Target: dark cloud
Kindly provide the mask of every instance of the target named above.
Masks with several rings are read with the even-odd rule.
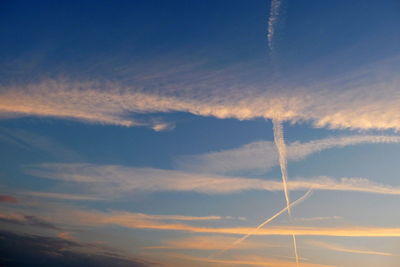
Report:
[[[142,267],[150,267],[149,263],[146,263],[139,260],[133,260],[125,258],[112,249],[108,252],[103,248],[102,250],[98,249],[98,245],[93,245],[75,242],[76,241],[65,240],[60,238],[18,234],[4,231],[0,231],[0,266],[57,266],[61,267],[72,266],[101,266],[119,266]],[[88,253],[87,248],[99,251],[95,253]],[[86,249],[84,253],[76,252],[80,249]]]
[[[53,224],[50,223],[35,216],[28,215],[24,215],[22,218],[12,217],[8,217],[6,216],[0,217],[0,222],[8,223],[11,224],[22,225],[31,226],[49,229],[54,230],[62,230],[62,229]]]
[[[18,201],[15,197],[7,195],[0,195],[0,203],[17,203]]]
[[[33,226],[45,228],[56,230],[61,230],[60,228],[50,223],[40,219],[35,216],[31,216],[25,215],[24,217],[27,224],[31,226]]]

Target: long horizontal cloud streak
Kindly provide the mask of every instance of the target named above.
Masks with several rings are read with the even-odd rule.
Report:
[[[250,143],[235,149],[226,150],[199,155],[182,157],[177,160],[177,166],[183,169],[192,171],[216,173],[232,173],[242,171],[264,172],[273,167],[279,164],[277,152],[273,142],[264,141]],[[287,160],[292,161],[299,161],[313,154],[332,148],[338,148],[363,144],[396,144],[400,143],[400,136],[380,135],[355,135],[349,136],[330,137],[303,143],[299,142],[294,142],[287,144]]]
[[[250,266],[254,266],[275,267],[292,267],[296,266],[295,263],[278,259],[271,258],[255,257],[240,258],[228,259],[219,259],[205,258],[193,257],[184,256],[180,257],[188,260],[204,262],[212,263],[220,265],[233,266],[231,265]],[[332,265],[328,265],[313,263],[302,263],[302,267],[333,267]]]
[[[61,214],[52,216],[66,223],[93,226],[117,225],[128,228],[173,231],[180,231],[196,233],[228,234],[231,235],[246,235],[254,229],[250,227],[222,227],[218,228],[195,226],[182,223],[165,223],[163,217],[148,215],[134,214],[126,212],[107,212],[81,211],[70,212],[66,211]],[[267,228],[259,230],[252,235],[263,236],[291,236],[294,234],[300,236],[331,236],[354,237],[400,237],[400,228],[352,226],[344,227],[321,227],[299,226],[272,226]]]
[[[369,250],[362,250],[358,249],[350,248],[340,245],[330,243],[318,241],[308,241],[307,243],[316,247],[336,251],[348,253],[359,254],[371,255],[390,256],[395,256],[394,254],[385,252]]]
[[[242,120],[260,117],[270,119],[289,120],[293,122],[308,120],[318,127],[369,129],[400,129],[400,113],[398,89],[399,80],[395,73],[389,77],[385,77],[363,83],[348,81],[344,78],[342,82],[329,82],[322,85],[315,85],[310,89],[299,86],[295,89],[283,89],[279,91],[275,89],[260,90],[266,86],[244,85],[230,92],[228,98],[223,88],[213,88],[205,92],[194,90],[195,85],[187,85],[189,89],[177,95],[174,91],[161,93],[154,91],[145,91],[139,86],[124,87],[116,83],[77,82],[50,80],[30,84],[0,87],[0,116],[5,117],[42,116],[72,119],[87,122],[128,126],[147,125],[157,129],[161,129],[150,122],[144,122],[132,119],[132,114],[160,112],[187,112],[201,116],[213,116],[219,118],[234,118]],[[332,90],[336,87],[340,87],[340,90]]]
[[[150,192],[173,191],[188,191],[211,194],[224,194],[235,193],[247,190],[256,190],[279,191],[283,190],[282,183],[278,181],[213,175],[201,174],[180,171],[144,168],[135,168],[112,165],[78,164],[60,164],[48,163],[24,168],[25,172],[29,174],[50,179],[79,183],[79,185],[87,185],[92,190],[98,193],[108,195],[115,195],[115,192],[145,191]],[[330,177],[316,177],[309,179],[299,179],[288,181],[288,190],[307,190],[311,187],[315,190],[344,191],[362,192],[379,194],[400,195],[400,188],[381,184],[362,178],[342,178],[338,180]]]

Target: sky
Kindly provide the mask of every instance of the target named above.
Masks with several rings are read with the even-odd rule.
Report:
[[[398,180],[400,151],[400,34],[400,2],[396,0],[356,0],[352,1],[286,0],[258,1],[226,0],[42,1],[3,0],[0,4],[0,191],[0,266],[131,266],[136,267],[233,266],[308,267],[397,266],[400,259],[400,184]]]

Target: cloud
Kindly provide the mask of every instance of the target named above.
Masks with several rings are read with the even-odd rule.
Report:
[[[104,199],[94,196],[83,195],[69,194],[62,193],[42,192],[25,192],[22,194],[29,196],[31,196],[41,198],[46,198],[63,200],[82,201],[93,201],[104,200]]]
[[[299,222],[304,222],[321,221],[331,221],[340,220],[343,218],[340,216],[328,216],[326,217],[312,217],[304,218],[300,217],[294,218],[294,221]]]
[[[167,222],[171,221],[176,222],[201,222],[216,221],[228,219],[233,219],[229,217],[213,216],[195,216],[173,215],[155,215],[139,213],[135,213],[122,211],[100,212],[94,211],[88,211],[72,210],[65,213],[71,218],[73,218],[73,220],[66,218],[65,215],[57,213],[59,217],[66,221],[70,221],[72,224],[75,219],[81,223],[89,225],[96,224],[100,225],[115,224],[123,226],[133,226],[133,228],[146,228],[146,226],[161,227],[165,225],[170,225]]]
[[[36,227],[49,229],[52,230],[61,230],[60,228],[55,225],[35,216],[30,215],[14,214],[1,214],[0,212],[0,222],[11,224],[19,225],[23,225]]]
[[[117,225],[128,228],[139,229],[146,229],[170,231],[179,231],[197,233],[227,234],[232,235],[245,235],[254,230],[250,227],[244,227],[218,228],[195,226],[186,224],[172,223],[166,223],[156,220],[143,220],[133,215],[126,213],[122,215],[116,212],[107,213],[95,212],[76,212],[74,215],[74,221],[86,225],[98,226],[105,225]],[[400,237],[400,228],[370,227],[359,226],[347,227],[319,227],[297,226],[272,226],[257,231],[252,235],[265,236],[291,236],[294,234],[297,236],[331,236],[354,237]]]
[[[113,165],[101,165],[82,163],[73,163],[69,164],[59,163],[46,163],[38,165],[26,166],[24,170],[27,174],[45,178],[71,182],[78,184],[80,189],[86,188],[93,197],[93,192],[97,194],[101,197],[122,196],[121,194],[136,191],[153,192],[172,191],[187,191],[211,194],[230,194],[250,190],[283,191],[282,183],[276,180],[268,180],[193,173],[181,171],[146,168],[136,168]],[[381,184],[372,181],[364,178],[343,178],[337,179],[322,176],[307,179],[303,178],[292,179],[288,184],[288,190],[307,190],[312,187],[314,190],[345,191],[371,193],[379,194],[396,195],[400,195],[400,188]]]
[[[15,197],[7,195],[0,195],[0,203],[18,203],[18,201]]]
[[[75,240],[75,238],[72,234],[71,232],[61,232],[56,236],[59,238],[67,240],[71,240],[71,241]]]
[[[175,256],[186,260],[202,262],[207,263],[217,264],[217,266],[224,265],[228,266],[237,265],[255,266],[274,267],[295,267],[296,263],[288,261],[272,258],[252,256],[236,256],[232,258],[228,259],[216,259],[196,257],[183,255],[175,255]],[[301,266],[306,267],[334,267],[331,265],[327,265],[314,263],[302,262]]]
[[[215,236],[210,235],[206,236],[195,236],[176,239],[167,240],[161,241],[161,245],[159,246],[145,247],[145,249],[159,249],[196,250],[220,250],[224,249],[234,242],[237,239],[233,237],[221,236]],[[249,241],[238,247],[234,247],[231,249],[239,249],[243,250],[254,249],[261,249],[269,247],[280,247],[279,245],[270,243],[266,243],[265,241]]]
[[[70,119],[84,122],[128,126],[148,126],[158,128],[153,122],[133,118],[134,114],[180,112],[186,112],[200,116],[212,116],[218,118],[233,118],[244,120],[257,118],[276,119],[293,122],[309,121],[316,127],[363,129],[400,129],[400,112],[398,92],[399,76],[393,70],[398,60],[396,56],[391,62],[382,61],[345,75],[325,80],[316,80],[314,84],[307,82],[293,84],[285,81],[277,82],[240,80],[239,69],[234,73],[215,71],[214,77],[203,80],[204,73],[198,72],[182,77],[163,86],[135,84],[128,86],[114,82],[55,80],[44,80],[32,83],[6,85],[0,86],[0,115],[4,118],[31,116],[52,117],[62,119]]]
[[[306,243],[313,246],[320,248],[336,251],[348,253],[359,254],[370,255],[391,256],[397,256],[391,253],[377,251],[367,250],[354,249],[339,245],[320,241],[308,240]]]
[[[66,210],[52,212],[52,217],[54,221],[62,222],[67,225],[75,226],[96,227],[115,225],[127,228],[136,229],[143,229],[163,231],[174,231],[192,233],[238,235],[243,236],[251,233],[255,236],[291,236],[294,234],[297,236],[326,236],[349,237],[400,237],[400,228],[392,227],[380,227],[356,225],[357,226],[332,226],[328,227],[308,226],[284,226],[276,225],[258,229],[255,233],[253,227],[214,227],[198,226],[199,220],[192,216],[160,215],[155,215],[116,211],[109,211],[105,212],[85,210]],[[185,216],[188,219],[182,220]]]
[[[276,148],[272,142],[266,141],[259,141],[244,145],[238,148],[198,155],[181,157],[177,159],[176,164],[179,168],[190,171],[199,172],[220,173],[218,174],[229,173],[233,173],[243,171],[262,173],[267,171],[274,166],[279,165],[278,156]],[[350,136],[346,136],[330,137],[303,143],[299,142],[294,142],[287,144],[287,160],[292,161],[299,161],[313,154],[332,148],[338,148],[362,144],[389,144],[400,143],[400,136],[380,135],[354,135]]]
[[[4,128],[0,128],[0,140],[7,143],[17,146],[22,149],[28,151],[33,149],[37,149],[41,151],[45,152],[56,158],[79,159],[80,157],[77,153],[69,149],[48,137],[40,135],[26,131],[18,129]]]
[[[34,235],[23,235],[4,231],[0,231],[0,253],[2,256],[0,259],[0,265],[5,266],[43,266],[43,264],[50,266],[119,266],[142,267],[154,265],[138,259],[133,259],[126,257],[119,253],[112,252],[106,248],[101,248],[97,245],[81,243],[74,241],[53,237],[49,237]]]
[[[234,235],[244,236],[250,233],[255,236],[291,236],[294,234],[297,236],[326,236],[349,237],[400,237],[400,228],[392,227],[382,227],[355,225],[356,226],[331,226],[327,227],[311,226],[286,226],[276,225],[258,229],[255,233],[254,227],[211,227],[198,225],[199,223],[213,221],[222,221],[226,217],[212,216],[205,216],[199,217],[195,216],[175,215],[164,215],[135,213],[122,211],[107,211],[81,210],[64,208],[63,210],[58,209],[48,212],[49,219],[51,216],[52,223],[37,217],[18,214],[1,214],[1,221],[21,225],[30,225],[60,231],[61,229],[54,225],[60,223],[66,226],[73,227],[106,227],[112,225],[133,229],[142,229],[164,231],[174,231],[190,233],[207,234]]]

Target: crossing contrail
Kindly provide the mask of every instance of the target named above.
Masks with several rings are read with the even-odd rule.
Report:
[[[274,140],[278,153],[279,159],[279,163],[281,171],[282,178],[287,208],[288,215],[290,220],[292,220],[291,213],[290,197],[288,188],[287,183],[287,158],[286,147],[284,139],[283,128],[282,121],[278,119],[272,119],[273,125]],[[296,236],[293,233],[293,243],[296,261],[297,266],[299,266],[299,258],[297,248]]]
[[[210,257],[211,258],[218,256],[231,249],[235,246],[239,244],[255,233],[260,229],[266,225],[271,222],[282,214],[286,212],[288,209],[293,207],[302,202],[311,196],[312,191],[311,187],[304,195],[284,208],[274,215],[266,220],[251,231],[242,237],[238,239],[234,242],[228,247],[215,254]],[[294,240],[295,242],[295,237],[293,234]]]

